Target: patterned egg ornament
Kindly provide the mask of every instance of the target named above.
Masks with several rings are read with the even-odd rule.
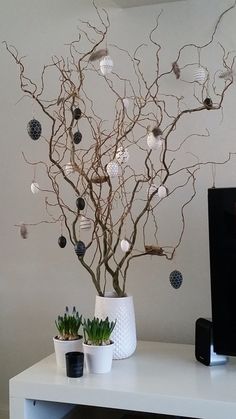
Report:
[[[81,229],[87,230],[91,228],[91,220],[83,216],[80,219],[80,224],[79,222],[80,228]]]
[[[85,245],[83,241],[79,240],[75,245],[74,250],[75,248],[75,253],[76,253],[78,257],[83,257],[86,251],[86,249]]]
[[[75,120],[77,120],[81,118],[82,113],[80,109],[81,108],[75,108],[73,111],[73,116]]]
[[[80,131],[79,130],[74,134],[73,138],[73,142],[76,144],[79,144],[80,143],[82,139],[82,135]]]
[[[109,176],[109,177],[113,178],[118,176],[119,166],[118,168],[118,163],[115,161],[111,161],[111,162],[107,164],[107,168],[106,169],[107,173]]]
[[[106,55],[100,62],[100,68],[102,75],[106,76],[108,74],[112,72],[113,66],[113,62],[110,56]]]
[[[41,135],[42,129],[41,125],[39,121],[35,119],[33,119],[29,121],[27,125],[27,131],[31,139],[36,140],[38,140],[39,139]]]
[[[65,174],[68,176],[74,172],[74,168],[73,164],[69,162],[70,163],[67,163],[64,169]]]
[[[129,159],[129,153],[127,149],[121,146],[117,150],[116,155],[115,157],[119,164],[123,164],[127,162]]]
[[[62,235],[58,238],[58,244],[60,248],[64,248],[66,246],[67,242],[66,238]]]
[[[199,66],[194,72],[194,79],[196,82],[203,83],[205,82],[207,75],[205,68],[201,66]]]
[[[79,210],[83,210],[85,207],[85,201],[82,197],[78,197],[76,200],[76,205],[78,209]]]
[[[177,270],[175,270],[171,272],[169,276],[169,280],[171,285],[174,289],[177,289],[181,287],[183,280],[183,276],[181,272]]]

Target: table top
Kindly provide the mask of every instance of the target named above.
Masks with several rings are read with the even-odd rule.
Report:
[[[157,413],[207,419],[231,419],[236,418],[236,359],[230,358],[229,364],[209,367],[204,366],[195,360],[193,345],[139,341],[136,352],[132,357],[122,360],[114,360],[111,372],[107,374],[88,374],[85,370],[82,378],[68,378],[63,370],[57,368],[54,353],[16,376],[10,380],[10,397],[19,397],[29,399],[88,405]]]

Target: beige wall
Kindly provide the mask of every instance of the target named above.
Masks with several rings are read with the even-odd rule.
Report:
[[[32,196],[30,189],[33,174],[31,169],[23,162],[21,150],[30,158],[37,159],[37,153],[43,153],[26,135],[26,124],[32,116],[32,102],[24,100],[16,104],[21,96],[17,76],[17,70],[11,58],[1,45],[0,87],[1,106],[0,119],[1,123],[0,180],[1,184],[0,227],[1,246],[0,261],[0,406],[7,407],[8,379],[28,366],[53,351],[52,337],[55,333],[54,320],[66,304],[75,305],[86,315],[93,313],[95,292],[88,277],[76,261],[73,249],[68,247],[63,251],[57,246],[58,228],[52,225],[31,228],[29,238],[22,241],[14,224],[22,222],[36,222],[44,218],[40,196]],[[194,343],[194,324],[198,316],[210,316],[210,292],[207,217],[207,188],[212,186],[211,169],[205,168],[199,173],[196,198],[187,211],[187,224],[184,240],[172,263],[149,258],[140,261],[132,268],[128,282],[128,292],[134,296],[139,339]],[[39,77],[39,67],[48,62],[52,54],[65,54],[64,44],[75,37],[79,19],[89,18],[94,19],[94,12],[79,1],[71,0],[20,0],[1,0],[0,27],[0,39],[15,45],[21,54],[27,56],[27,64],[33,77]],[[134,47],[143,42],[157,15],[163,9],[157,41],[162,45],[163,68],[168,68],[181,44],[192,42],[207,42],[219,14],[232,2],[220,0],[190,0],[180,2],[126,10],[114,9],[109,11],[112,25],[109,41],[133,51]],[[220,113],[205,113],[204,117],[191,118],[191,128],[187,118],[181,133],[208,128],[212,134],[209,140],[195,142],[194,152],[198,152],[203,158],[224,161],[229,150],[235,151],[235,85],[225,101],[223,124]],[[216,40],[222,42],[228,50],[236,50],[235,29],[236,9],[231,14],[226,16],[217,33]],[[235,159],[226,166],[217,169],[216,186],[235,186]],[[169,286],[168,274],[175,269],[180,269],[184,276],[184,285],[176,292]],[[219,50],[204,57],[213,71],[222,68],[218,59]],[[166,233],[176,224],[174,219],[166,227]],[[122,67],[122,62],[118,62],[116,68]]]

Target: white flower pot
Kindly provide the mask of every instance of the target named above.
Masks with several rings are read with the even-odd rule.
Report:
[[[134,311],[133,298],[132,296],[122,297],[114,297],[114,293],[109,293],[104,297],[96,296],[95,309],[95,317],[99,318],[104,319],[108,316],[110,321],[116,321],[116,325],[111,335],[111,339],[114,343],[113,359],[121,359],[126,358],[132,355],[136,349],[137,341],[136,334],[135,315]]]
[[[114,343],[108,344],[110,345],[98,346],[90,345],[83,343],[83,347],[85,363],[86,367],[88,373],[108,373],[111,369],[112,364],[113,354]]]
[[[57,366],[61,368],[65,368],[66,367],[65,354],[69,352],[73,352],[75,351],[82,352],[82,336],[80,336],[79,339],[71,340],[65,340],[65,341],[57,339],[57,337],[53,337],[54,346],[56,357]]]

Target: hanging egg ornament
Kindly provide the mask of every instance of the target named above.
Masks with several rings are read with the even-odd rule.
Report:
[[[33,194],[37,194],[40,190],[39,188],[39,184],[36,182],[32,182],[31,185],[31,191]]]
[[[78,130],[73,136],[73,141],[75,144],[79,144],[80,143],[82,139],[82,135],[80,131]]]
[[[177,270],[175,270],[171,272],[169,276],[169,280],[171,285],[174,289],[179,289],[182,284],[183,280],[183,276],[181,272]]]
[[[207,97],[204,101],[203,103],[206,109],[208,110],[212,109],[213,105],[213,103],[211,99],[212,98]]]
[[[85,201],[82,197],[78,197],[76,200],[76,205],[78,209],[79,210],[83,210],[85,207]]]
[[[106,55],[100,62],[100,68],[102,75],[106,76],[108,74],[112,72],[113,66],[113,62],[110,56]]]
[[[152,135],[153,133],[154,137],[158,137],[158,136],[162,135],[162,130],[158,127],[154,127],[152,130]]]
[[[67,176],[73,173],[74,172],[74,168],[72,163],[68,162],[70,163],[67,163],[64,169],[64,171]]]
[[[66,238],[62,235],[58,238],[58,244],[60,248],[64,248],[66,246],[67,242]]]
[[[158,189],[157,195],[158,193],[158,195],[161,199],[166,197],[168,192],[166,187],[163,185],[161,185]]]
[[[199,66],[194,72],[194,81],[201,83],[204,83],[206,79],[207,75],[205,68],[201,66]]]
[[[121,146],[117,150],[116,155],[115,157],[119,164],[123,164],[127,162],[129,159],[129,153],[127,149]]]
[[[82,113],[80,109],[81,108],[75,108],[73,111],[73,116],[75,120],[77,120],[81,118]]]
[[[42,130],[41,124],[38,120],[34,119],[33,119],[29,121],[27,125],[27,131],[31,139],[36,140],[38,140],[40,138]]]
[[[121,245],[121,250],[126,253],[127,252],[129,251],[131,245],[129,241],[127,239],[123,239],[122,241],[121,239],[120,247]]]
[[[155,197],[153,196],[157,197],[158,186],[153,183],[149,186],[148,191],[148,197],[150,197],[155,191],[156,193],[156,194],[152,196]]]
[[[147,137],[147,144],[150,149],[158,149],[160,147],[159,142],[159,138],[154,136],[155,135],[151,132],[150,132]]]
[[[122,102],[123,101],[124,108],[127,109],[128,109],[129,105],[129,101],[128,98],[123,98]]]
[[[23,222],[20,226],[20,234],[23,239],[27,239],[28,235],[28,231],[26,226]]]
[[[74,250],[75,248],[75,253],[76,253],[78,257],[83,257],[86,251],[86,249],[85,245],[83,241],[79,240],[75,245]]]
[[[116,161],[112,161],[108,163],[107,166],[106,170],[108,175],[109,175],[109,177],[113,178],[118,176],[119,166],[118,168],[118,163]]]
[[[91,228],[91,220],[83,216],[80,219],[80,224],[79,222],[80,228],[81,229],[87,230]]]

